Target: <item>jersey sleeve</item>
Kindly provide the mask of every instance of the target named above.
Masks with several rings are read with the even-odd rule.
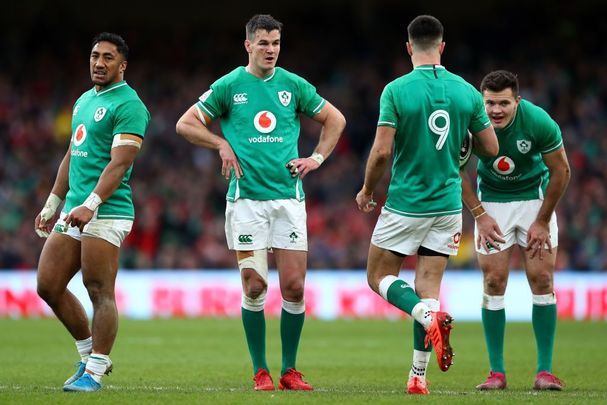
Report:
[[[484,105],[483,99],[480,93],[473,88],[473,100],[474,112],[470,123],[469,130],[473,135],[489,127],[491,124],[486,112]]]
[[[562,136],[560,128],[556,122],[543,110],[540,110],[537,116],[534,133],[536,136],[537,147],[541,154],[546,154],[552,152],[560,148],[563,144]]]
[[[148,127],[151,118],[149,112],[141,100],[131,100],[121,104],[117,107],[114,119],[114,124],[113,135],[122,134],[132,134],[143,138]]]
[[[380,107],[379,117],[378,121],[377,126],[388,126],[394,128],[396,128],[398,120],[398,116],[396,111],[392,89],[391,85],[387,85],[384,89],[381,95],[380,100]]]
[[[211,85],[209,89],[200,96],[196,106],[207,114],[214,120],[224,115],[228,110],[228,104],[225,100],[225,96],[227,93],[227,83],[221,79]]]
[[[300,77],[296,77],[299,94],[297,110],[310,118],[319,113],[326,103],[326,100],[317,93],[315,86],[314,86],[304,79]]]

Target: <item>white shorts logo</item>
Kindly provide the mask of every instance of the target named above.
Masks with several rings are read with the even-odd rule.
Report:
[[[107,111],[108,110],[104,107],[99,107],[95,112],[94,116],[94,120],[97,122],[99,122],[105,115]]]
[[[254,125],[257,130],[262,133],[270,133],[275,129],[277,122],[276,118],[272,112],[268,111],[260,111],[255,115],[254,120]]]
[[[496,159],[493,164],[493,169],[497,172],[503,175],[507,175],[513,172],[515,168],[515,164],[514,164],[513,160],[506,156],[501,156]]]
[[[85,140],[87,135],[87,131],[85,126],[83,125],[85,124],[80,124],[77,128],[73,136],[73,145],[75,146],[79,146],[83,144]]]

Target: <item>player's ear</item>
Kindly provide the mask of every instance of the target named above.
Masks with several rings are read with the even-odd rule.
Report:
[[[445,42],[441,42],[439,46],[439,53],[441,56],[444,51],[446,44]]]
[[[127,65],[127,61],[125,60],[121,62],[119,70],[120,73],[124,73],[125,69],[126,71]]]
[[[250,40],[246,39],[244,42],[244,43],[245,48],[248,54],[252,53],[251,47],[251,43]]]
[[[411,57],[413,53],[413,51],[412,44],[410,42],[406,42],[406,48],[407,52]]]

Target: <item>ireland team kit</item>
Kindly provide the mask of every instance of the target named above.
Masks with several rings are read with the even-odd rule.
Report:
[[[199,98],[197,107],[213,119],[221,118],[221,126],[223,134],[236,154],[244,175],[239,179],[232,175],[227,194],[227,201],[234,201],[240,198],[256,200],[294,199],[303,200],[304,196],[301,180],[297,175],[294,179],[284,165],[291,160],[299,158],[298,143],[300,128],[299,114],[302,113],[309,117],[314,117],[327,102],[316,91],[315,87],[304,79],[279,67],[268,77],[259,78],[248,72],[245,67],[239,67],[212,84],[210,89]]]
[[[495,130],[499,141],[499,152],[497,158],[479,157],[477,170],[478,174],[478,193],[480,201],[493,202],[507,202],[543,199],[548,185],[549,173],[547,166],[543,162],[542,155],[555,151],[563,145],[561,133],[559,126],[543,109],[525,100],[521,100],[517,109],[515,117],[507,127]]]
[[[98,92],[94,87],[83,94],[76,102],[73,109],[71,151],[69,170],[69,189],[63,211],[68,212],[75,207],[82,204],[94,189],[103,171],[110,162],[113,137],[118,134],[132,134],[143,138],[150,120],[150,114],[136,92],[124,80],[106,87]],[[125,173],[121,182],[113,194],[99,206],[97,213],[98,219],[115,219],[134,220],[134,212],[131,190],[128,182],[132,169],[132,165]]]
[[[463,141],[468,132],[478,133],[491,125],[485,111],[481,95],[475,88],[460,77],[447,71],[442,65],[423,65],[416,67],[412,72],[393,81],[386,86],[381,96],[378,126],[388,126],[396,129],[392,175],[385,207],[388,212],[411,217],[432,217],[459,214],[461,210],[461,181],[459,175],[459,153]]]

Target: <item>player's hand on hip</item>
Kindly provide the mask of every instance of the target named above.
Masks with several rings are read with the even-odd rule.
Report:
[[[219,154],[222,161],[222,166],[221,173],[226,179],[230,179],[232,171],[237,179],[241,179],[239,178],[242,177],[243,173],[236,156],[231,147],[226,140],[219,148]]]
[[[368,213],[374,210],[377,204],[373,199],[373,193],[368,193],[363,185],[363,189],[360,190],[356,197],[356,202],[359,209],[361,211]]]
[[[535,220],[528,229],[527,236],[527,246],[526,250],[531,252],[530,258],[533,258],[537,255],[541,261],[542,260],[544,247],[546,247],[549,253],[552,254],[552,247],[550,237],[549,225],[546,221]]]
[[[497,250],[501,250],[500,243],[505,243],[505,239],[503,238],[503,234],[499,226],[493,217],[492,217],[485,212],[480,216],[476,218],[476,221],[478,233],[477,241],[476,241],[478,250],[482,246],[487,253],[492,248]]]
[[[81,205],[71,210],[64,219],[66,226],[74,226],[79,228],[81,232],[82,232],[85,225],[90,222],[94,215],[94,211],[93,211],[86,207]]]
[[[302,158],[294,159],[290,161],[286,164],[286,168],[289,170],[292,177],[298,177],[303,178],[311,171],[318,169],[321,166],[318,162],[308,157],[306,158]]]

